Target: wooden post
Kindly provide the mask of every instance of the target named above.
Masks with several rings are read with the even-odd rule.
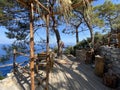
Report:
[[[47,24],[46,31],[46,37],[47,41],[46,46],[46,57],[47,55],[46,59],[47,63],[46,70],[46,85],[45,90],[48,90],[49,78],[49,15],[47,15],[46,18],[46,26]]]
[[[108,33],[108,46],[110,46],[110,37],[111,37],[110,33]]]
[[[31,90],[35,90],[34,79],[34,38],[33,27],[33,23],[34,19],[33,21],[34,17],[33,13],[34,15],[34,9],[33,11],[34,7],[33,9],[33,4],[31,1],[30,6],[30,68],[31,74],[30,72],[31,82]]]
[[[49,68],[49,13],[46,17],[46,41],[47,39],[46,48],[46,57],[47,55],[46,59],[47,63],[46,70],[46,85],[45,90],[48,90],[49,80],[49,71],[50,73]],[[49,4],[48,6],[49,0],[47,0],[47,7],[49,10]]]
[[[16,65],[15,67],[16,59],[16,49],[14,49],[13,52],[13,71],[15,75],[15,73],[16,69],[15,71]]]

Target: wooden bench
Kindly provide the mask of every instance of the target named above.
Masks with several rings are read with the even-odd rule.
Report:
[[[46,65],[49,64],[49,67],[52,68],[54,63],[54,56],[52,52],[50,52],[47,56],[46,53],[43,53],[37,54],[36,64],[35,68],[36,66],[36,70],[37,72],[41,69],[45,69]]]

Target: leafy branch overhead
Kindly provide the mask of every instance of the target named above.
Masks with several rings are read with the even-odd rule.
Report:
[[[50,32],[54,33],[56,37],[56,42],[59,49],[59,44],[62,38],[61,37],[61,31],[59,27],[64,26],[66,25],[65,29],[62,31],[65,33],[71,34],[69,33],[75,34],[76,38],[76,43],[78,43],[81,36],[79,36],[79,33],[85,31],[89,30],[91,38],[89,43],[91,43],[94,45],[95,40],[94,34],[95,36],[95,28],[110,29],[115,29],[120,28],[120,8],[119,10],[120,4],[114,4],[110,1],[104,1],[106,2],[102,5],[101,5],[94,7],[90,4],[95,0],[48,0],[50,2],[47,2],[47,0],[34,0],[33,0],[34,4],[34,33],[36,38],[40,40],[36,40],[36,42],[40,41],[41,36],[44,35],[40,32],[43,30],[45,31],[47,25],[49,24],[49,28]],[[5,33],[8,38],[10,39],[14,39],[15,40],[13,44],[15,46],[20,46],[24,45],[28,47],[27,45],[29,44],[29,21],[30,23],[29,16],[29,0],[16,0],[18,1],[12,0],[0,0],[0,25],[5,27],[7,30]],[[46,18],[49,14],[49,17],[50,23],[46,24]],[[45,38],[43,38],[45,41],[46,42]],[[67,24],[66,23],[67,20]]]
[[[110,30],[114,30],[115,29],[120,28],[120,22],[119,24],[120,20],[119,17],[120,19],[120,9],[119,11],[120,4],[114,4],[110,1],[106,1],[103,5],[100,5],[95,7],[95,11],[100,19],[104,21],[105,25],[105,26],[110,28]]]

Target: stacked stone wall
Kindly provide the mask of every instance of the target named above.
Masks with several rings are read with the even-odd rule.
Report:
[[[115,48],[103,46],[101,46],[100,49],[100,55],[104,57],[106,61],[110,62],[112,65],[114,70],[118,73],[120,73],[120,48]]]

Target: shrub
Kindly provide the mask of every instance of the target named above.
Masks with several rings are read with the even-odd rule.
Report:
[[[56,47],[54,48],[53,49],[54,53],[57,53],[58,52],[58,48]]]
[[[70,46],[68,47],[64,50],[65,55],[66,54],[70,54],[74,55],[74,47]]]
[[[0,76],[0,80],[4,79],[4,78],[1,74]]]

